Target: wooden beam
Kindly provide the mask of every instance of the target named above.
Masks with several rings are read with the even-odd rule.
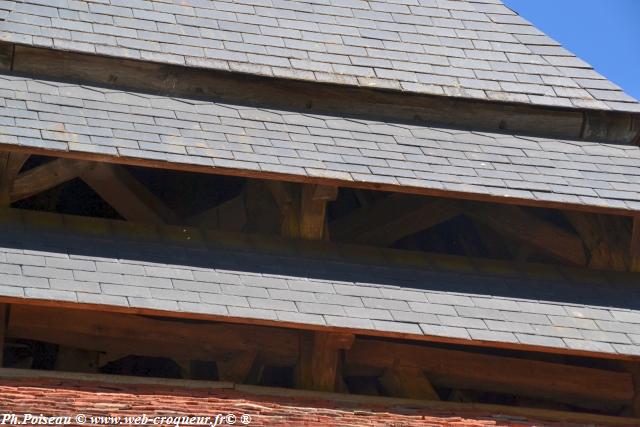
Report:
[[[539,249],[558,258],[573,264],[581,266],[586,265],[586,256],[584,247],[579,237],[549,222],[542,220],[518,207],[514,206],[489,205],[474,203],[466,203],[464,214],[504,235],[526,242]]]
[[[103,163],[96,163],[91,167],[84,170],[81,177],[92,189],[122,216],[129,221],[143,222],[157,224],[176,224],[180,222],[178,216],[140,182],[123,166]]]
[[[337,384],[340,380],[341,375],[339,371],[339,361],[341,350],[350,348],[354,340],[354,335],[346,334],[316,332],[312,333],[301,334],[300,353],[299,360],[296,370],[296,388],[321,391],[335,391]]]
[[[92,167],[92,164],[84,161],[63,158],[59,158],[19,174],[14,181],[10,196],[11,202],[15,202],[32,196],[57,186],[78,177],[86,170]]]
[[[628,271],[629,267],[629,253],[626,247],[629,237],[629,232],[622,224],[623,219],[616,216],[608,216],[596,214],[590,214],[571,211],[565,211],[564,214],[578,234],[579,234],[588,250],[589,256],[588,267],[596,269],[601,269],[621,271]]]
[[[295,111],[316,111],[342,113],[346,111],[368,118],[377,117],[403,122],[420,123],[493,131],[532,134],[574,139],[584,136],[590,140],[601,139],[609,143],[621,142],[630,143],[638,136],[637,119],[630,113],[608,112],[585,112],[539,106],[443,97],[362,87],[357,87],[254,76],[250,79],[228,72],[68,52],[16,45],[13,66],[15,72],[111,86],[115,84],[131,90],[148,91],[181,97],[203,97],[211,99],[224,99],[230,102],[259,104]]]
[[[333,186],[306,184],[298,187],[288,183],[273,181],[268,181],[266,184],[280,208],[283,218],[281,230],[283,236],[287,237],[314,240],[319,240],[327,237],[326,214],[327,203],[336,199],[338,192],[338,188]]]
[[[8,311],[8,304],[0,303],[0,367],[4,366],[3,365],[4,357],[4,347],[6,334],[6,330]]]
[[[230,353],[227,355],[216,360],[218,375],[220,381],[228,381],[236,383],[243,383],[247,380],[257,356],[257,351],[255,350],[248,351],[237,353]]]
[[[636,272],[640,272],[640,216],[633,217],[633,221],[630,245],[630,270]]]
[[[247,222],[247,215],[245,203],[245,194],[242,193],[218,205],[190,217],[185,220],[186,224],[209,229],[215,229],[238,232],[243,230]]]
[[[265,362],[274,366],[294,366],[298,357],[298,335],[297,331],[266,327],[216,323],[195,323],[172,320],[162,320],[141,316],[67,309],[13,305],[6,335],[15,338],[30,339],[64,345],[80,349],[150,356],[170,356],[202,360],[215,360],[231,352],[258,351]]]
[[[352,366],[358,367],[365,366],[387,369],[396,365],[418,368],[424,371],[432,384],[449,388],[473,389],[506,393],[526,396],[548,398],[566,402],[584,404],[601,402],[621,404],[627,404],[632,400],[634,393],[631,375],[624,372],[618,372],[539,361],[434,348],[369,340],[358,339],[346,354],[345,367],[348,373]]]
[[[5,152],[0,154],[0,206],[10,206],[10,194],[15,180],[27,159],[29,158],[29,154],[17,152]]]
[[[322,185],[304,185],[302,188],[300,212],[300,237],[304,239],[318,240],[326,237],[326,211],[327,203],[336,199],[338,192],[338,187]]]
[[[391,396],[397,397],[426,400],[440,400],[439,396],[429,381],[425,376],[421,369],[414,367],[394,366],[387,369],[383,375],[379,379],[386,392]]]
[[[454,217],[460,213],[460,207],[448,200],[432,200],[421,197],[398,194],[391,195],[368,206],[357,209],[353,212],[331,223],[330,228],[334,236],[342,241],[356,242],[366,244],[387,246],[402,238],[436,225]]]

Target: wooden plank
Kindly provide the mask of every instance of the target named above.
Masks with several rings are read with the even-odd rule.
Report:
[[[396,194],[391,195],[374,203],[373,205],[361,208],[331,223],[330,228],[334,236],[340,240],[368,244],[387,246],[402,238],[436,225],[454,217],[461,212],[459,206],[447,200],[432,200],[419,197]]]
[[[0,303],[0,367],[4,366],[3,365],[4,355],[4,346],[6,334],[6,328],[7,322],[8,310],[9,304]]]
[[[634,216],[633,219],[632,231],[631,235],[630,248],[630,270],[636,272],[640,272],[640,216]]]
[[[76,178],[86,170],[94,165],[83,161],[63,158],[59,158],[19,174],[15,179],[10,195],[11,202],[13,202],[27,198],[52,188]]]
[[[250,351],[259,351],[265,362],[279,366],[294,366],[298,356],[298,337],[296,331],[265,327],[212,323],[188,323],[177,321],[161,320],[140,316],[76,310],[15,305],[11,312],[7,335],[15,338],[32,339],[61,344],[80,349],[117,352],[127,352],[131,354],[158,356],[166,353],[201,360],[212,360],[229,352]]]
[[[10,202],[10,194],[16,178],[29,156],[27,153],[13,152],[0,153],[0,206],[9,206]]]
[[[103,163],[97,163],[85,169],[81,175],[82,180],[90,186],[97,194],[117,211],[121,216],[130,221],[158,224],[176,224],[180,222],[178,216],[129,172],[122,166]]]
[[[391,396],[396,397],[427,400],[440,400],[439,396],[431,384],[425,376],[421,369],[414,367],[394,366],[387,369],[383,375],[379,379],[385,390]]]
[[[353,366],[368,366],[386,369],[397,363],[401,366],[415,367],[423,370],[432,384],[449,388],[476,389],[535,397],[549,398],[572,403],[579,402],[600,402],[628,404],[634,396],[631,374],[546,362],[442,349],[358,339],[346,354],[346,370]]]
[[[300,353],[298,364],[296,367],[296,388],[321,391],[335,391],[337,384],[340,380],[339,364],[340,350],[347,349],[351,346],[354,340],[354,335],[346,334],[316,332],[314,333],[301,334]]]
[[[583,243],[579,237],[551,223],[538,218],[517,207],[512,206],[487,205],[476,203],[465,203],[464,214],[500,233],[528,243],[537,248],[560,259],[576,265],[585,266],[587,261]]]

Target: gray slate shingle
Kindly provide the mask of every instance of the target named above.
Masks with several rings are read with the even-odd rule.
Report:
[[[146,237],[144,241],[108,231],[118,221],[105,221],[105,233],[98,236],[82,234],[74,226],[70,216],[59,229],[36,228],[23,220],[2,220],[0,227],[0,272],[0,296],[74,302],[251,318],[308,324],[478,340],[631,355],[640,354],[640,305],[634,297],[635,288],[627,284],[638,275],[601,274],[586,282],[568,278],[581,272],[545,266],[543,276],[534,265],[524,266],[509,276],[496,276],[487,269],[482,272],[482,263],[464,270],[442,266],[436,271],[387,263],[372,265],[349,259],[321,259],[302,254],[264,253],[250,247],[227,249],[219,244],[190,246],[163,238]],[[58,270],[65,273],[45,274],[49,267],[33,267],[34,260],[59,259]],[[126,275],[85,270],[94,265],[102,269],[109,263],[108,271],[123,271]],[[160,271],[175,271],[160,278],[151,276]],[[154,280],[163,280],[157,287]]]
[[[632,145],[616,145],[477,132],[274,110],[188,99],[183,99],[5,75],[0,75],[0,144],[126,157],[221,168],[232,168],[342,180],[346,183],[364,181],[429,189],[456,191],[528,199],[637,210],[640,184],[640,148]]]
[[[498,1],[472,0],[438,1],[416,0],[407,5],[390,2],[353,2],[341,0],[300,0],[256,3],[252,0],[183,0],[126,2],[107,0],[98,4],[84,0],[57,2],[45,7],[40,0],[21,0],[8,3],[5,20],[0,21],[0,40],[24,44],[112,56],[289,78],[386,88],[413,92],[581,108],[640,112],[640,104],[579,59]]]

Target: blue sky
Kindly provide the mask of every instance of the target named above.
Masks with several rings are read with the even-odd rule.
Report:
[[[630,95],[640,100],[640,0],[503,0],[505,4],[581,58],[591,64],[596,70],[621,87]]]

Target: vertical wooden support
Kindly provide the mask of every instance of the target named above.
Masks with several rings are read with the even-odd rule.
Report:
[[[633,218],[632,235],[630,245],[630,270],[636,272],[640,272],[640,215]]]
[[[4,352],[5,334],[8,317],[8,304],[0,303],[0,367],[4,366],[3,365],[4,357]]]
[[[338,192],[338,187],[319,185],[309,185],[295,186],[289,183],[271,181],[266,184],[280,208],[283,218],[281,231],[283,236],[287,237],[314,240],[319,240],[328,237],[327,231],[326,208],[327,202],[335,200]]]
[[[301,333],[300,355],[296,371],[296,388],[303,389],[332,392],[342,388],[341,384],[340,361],[340,351],[350,349],[355,337],[351,334],[344,334],[315,332],[313,333]]]

